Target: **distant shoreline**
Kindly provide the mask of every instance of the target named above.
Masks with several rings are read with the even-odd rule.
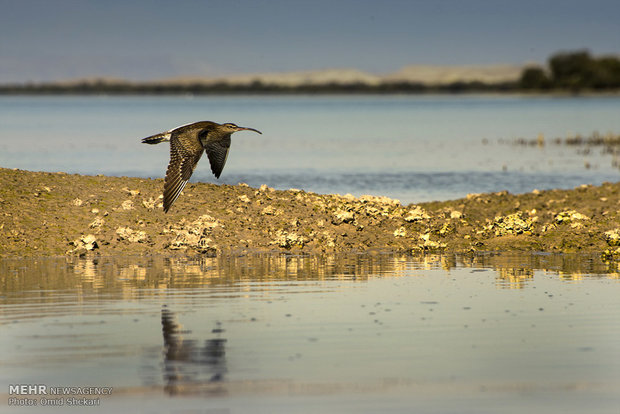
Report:
[[[255,83],[248,85],[217,83],[203,83],[197,84],[175,83],[161,84],[157,83],[93,82],[67,83],[50,83],[15,85],[0,85],[0,96],[17,95],[78,95],[82,96],[95,95],[139,96],[192,95],[198,96],[207,95],[422,95],[443,94],[448,95],[471,94],[490,94],[536,96],[620,96],[620,89],[582,89],[578,90],[560,89],[537,90],[523,89],[515,82],[507,82],[499,84],[487,84],[480,82],[460,82],[438,85],[430,85],[414,83],[385,83],[373,85],[360,83],[304,84],[295,86]]]
[[[442,85],[427,85],[415,83],[381,84],[374,85],[359,83],[306,84],[292,86],[275,84],[265,84],[257,82],[248,85],[242,84],[216,83],[164,83],[84,82],[70,84],[58,83],[28,84],[24,85],[0,85],[0,95],[95,95],[100,94],[117,95],[238,95],[242,94],[275,95],[312,94],[320,95],[343,94],[433,94],[442,93],[446,94],[480,92],[514,92],[519,90],[512,84],[499,85],[490,85],[479,83],[458,83]]]
[[[439,66],[417,65],[408,66],[393,74],[377,75],[353,69],[330,69],[314,71],[236,75],[219,78],[180,78],[144,81],[133,81],[124,79],[94,78],[63,81],[8,83],[0,84],[0,95],[28,95],[59,94],[160,95],[185,94],[199,95],[218,94],[426,94],[496,93],[577,94],[620,93],[620,56],[591,56],[587,49],[569,52],[561,52],[551,56],[546,67],[534,64],[522,66],[506,65],[485,65]]]

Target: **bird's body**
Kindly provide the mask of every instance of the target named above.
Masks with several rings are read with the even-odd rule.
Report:
[[[170,141],[170,161],[168,165],[164,182],[164,212],[167,212],[185,187],[204,151],[208,156],[213,174],[219,178],[226,162],[231,142],[232,133],[243,130],[248,130],[261,133],[253,128],[240,127],[231,123],[220,124],[209,121],[201,121],[188,124],[142,139],[142,143],[153,144]]]

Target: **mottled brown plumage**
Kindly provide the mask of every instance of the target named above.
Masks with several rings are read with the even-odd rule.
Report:
[[[166,173],[164,184],[164,212],[168,211],[186,185],[202,155],[204,149],[209,159],[211,169],[216,178],[219,178],[226,162],[231,142],[232,133],[243,130],[250,130],[260,134],[261,132],[252,128],[240,127],[231,123],[220,124],[209,121],[201,121],[178,127],[168,131],[150,136],[142,140],[143,143],[156,144],[161,142],[170,141],[170,160]]]

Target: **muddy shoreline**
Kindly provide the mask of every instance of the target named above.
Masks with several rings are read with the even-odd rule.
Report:
[[[164,180],[38,172],[0,168],[0,256],[109,255],[201,254],[210,255],[257,252],[321,253],[378,251],[407,253],[436,252],[470,253],[492,251],[582,252],[600,254],[609,260],[620,256],[620,183],[605,183],[600,186],[585,185],[574,189],[539,191],[515,195],[505,192],[469,195],[464,199],[403,205],[397,200],[377,196],[323,195],[295,189],[282,191],[263,186],[254,189],[242,183],[234,186],[191,182],[168,214],[163,213],[161,196]]]

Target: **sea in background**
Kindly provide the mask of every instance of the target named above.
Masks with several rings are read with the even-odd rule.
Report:
[[[202,120],[229,122],[260,129],[263,135],[246,132],[235,133],[226,167],[219,181],[213,177],[205,157],[199,164],[191,180],[232,184],[244,182],[252,186],[268,185],[278,189],[297,188],[322,193],[386,195],[406,203],[459,198],[471,193],[507,190],[514,193],[617,181],[620,173],[611,156],[596,148],[586,154],[576,148],[550,143],[554,138],[620,132],[620,96],[429,95],[262,96],[0,96],[0,166],[40,171],[63,171],[71,173],[163,177],[168,161],[168,145],[148,146],[140,143],[141,138],[187,123]],[[514,145],[514,139],[535,140],[541,134],[547,143],[543,147]]]

